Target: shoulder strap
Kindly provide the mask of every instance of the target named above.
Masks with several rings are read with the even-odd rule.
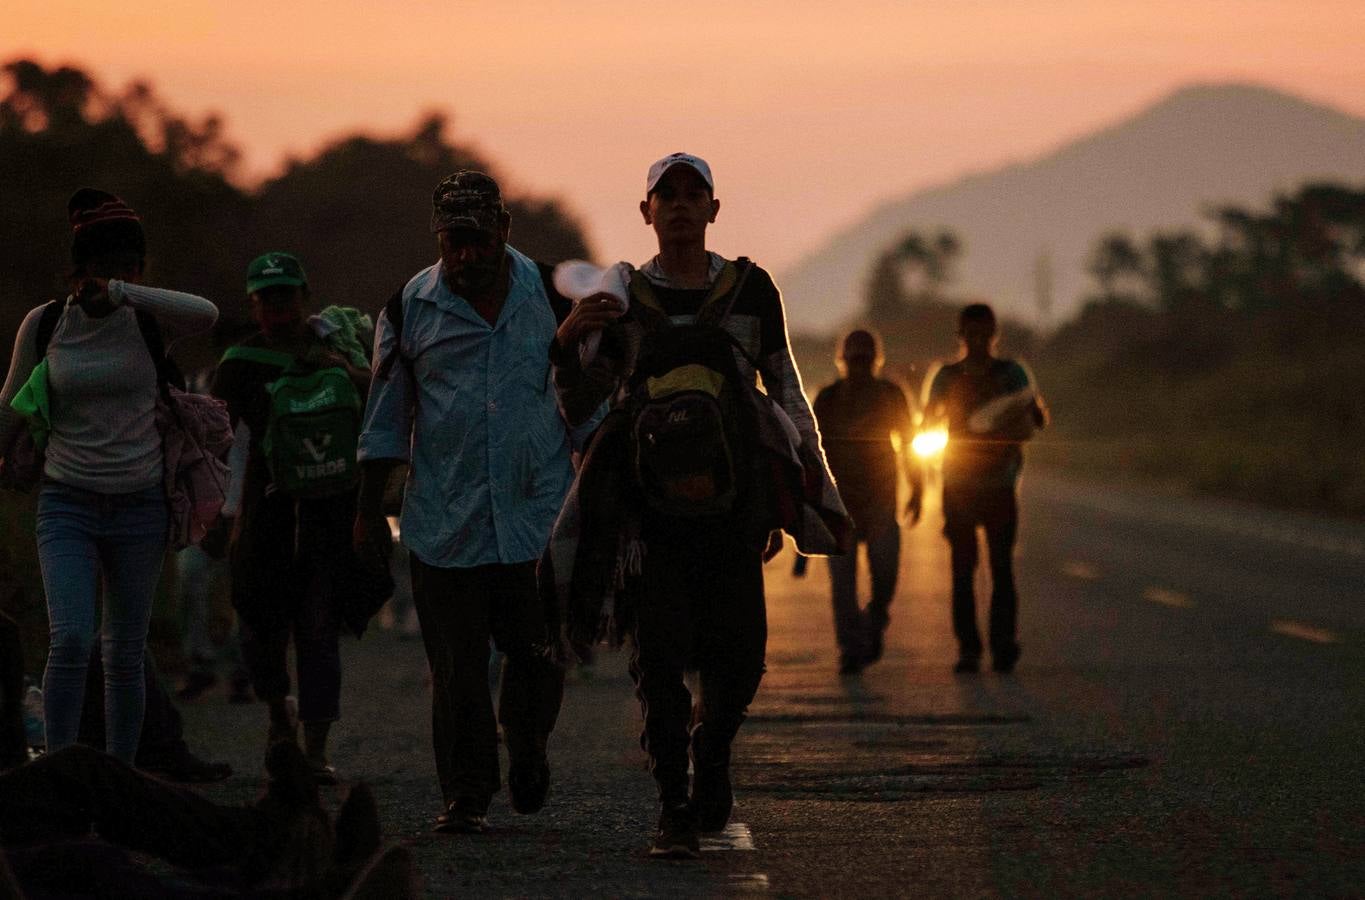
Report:
[[[397,360],[402,359],[406,365],[410,363],[402,351],[401,343],[404,321],[404,285],[394,292],[385,304],[381,315],[387,319],[395,338],[393,351],[380,361],[374,372],[374,378],[386,378]]]
[[[177,365],[165,351],[164,339],[158,322],[151,313],[141,310],[134,310],[139,329],[156,369],[159,384],[164,393],[170,385],[182,391],[186,390],[185,378]]]
[[[40,359],[45,357],[46,350],[50,342],[65,306],[65,301],[54,299],[45,304],[38,323],[35,336],[37,355]]]
[[[239,344],[228,348],[222,357],[222,361],[237,360],[274,366],[284,369],[294,365],[295,357],[291,354],[265,348],[249,346]]]
[[[734,285],[728,290],[709,298],[698,315],[698,321],[707,324],[719,326],[727,319],[745,284],[750,273],[755,266],[749,258],[741,256],[734,261]]]

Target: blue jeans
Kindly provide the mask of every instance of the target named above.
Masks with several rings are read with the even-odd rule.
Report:
[[[145,707],[143,671],[145,646],[155,589],[160,575],[168,534],[168,513],[161,485],[127,494],[103,494],[46,481],[38,499],[36,532],[38,553],[47,600],[50,628],[49,654],[44,679],[44,709],[48,749],[54,751],[77,741],[89,661],[95,636],[98,583],[103,575],[102,656],[105,674],[106,752],[131,765],[135,756]]]

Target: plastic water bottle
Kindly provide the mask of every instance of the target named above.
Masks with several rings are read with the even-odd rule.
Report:
[[[24,722],[27,742],[31,748],[45,748],[46,744],[44,718],[44,702],[42,689],[35,685],[29,685],[25,693],[24,708]]]

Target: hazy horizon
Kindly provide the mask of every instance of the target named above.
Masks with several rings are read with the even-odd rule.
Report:
[[[72,0],[39,4],[21,0],[7,18],[15,25],[0,37],[0,57],[78,64],[111,90],[141,77],[185,115],[222,114],[228,138],[244,150],[243,174],[249,183],[277,173],[289,156],[307,156],[330,140],[356,131],[393,135],[408,130],[429,109],[452,116],[452,136],[489,157],[512,189],[559,197],[582,219],[598,257],[640,260],[652,253],[652,239],[636,212],[649,162],[681,148],[710,159],[723,207],[711,243],[722,252],[751,255],[770,269],[782,270],[879,205],[917,190],[1032,158],[1132,115],[1181,87],[1196,83],[1254,83],[1365,116],[1365,64],[1357,50],[1365,28],[1365,7],[1357,3],[1212,2],[1193,8],[1164,0],[1137,9],[1067,0],[1025,5],[966,2],[944,9],[918,9],[880,0],[839,10],[837,21],[814,1],[787,4],[770,16],[762,2],[694,2],[688,16],[602,0],[565,9],[549,3],[455,5],[416,0],[376,10],[356,2],[211,7],[189,1],[88,11]],[[449,45],[429,39],[444,27],[452,32]]]

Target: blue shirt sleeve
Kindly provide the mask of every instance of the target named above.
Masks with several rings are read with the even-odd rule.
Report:
[[[372,382],[366,406],[358,448],[358,460],[389,459],[409,461],[413,420],[415,388],[410,367],[399,355],[383,376],[379,375],[382,360],[399,353],[401,335],[395,333],[386,314],[381,314],[377,321],[372,369],[376,374]]]

